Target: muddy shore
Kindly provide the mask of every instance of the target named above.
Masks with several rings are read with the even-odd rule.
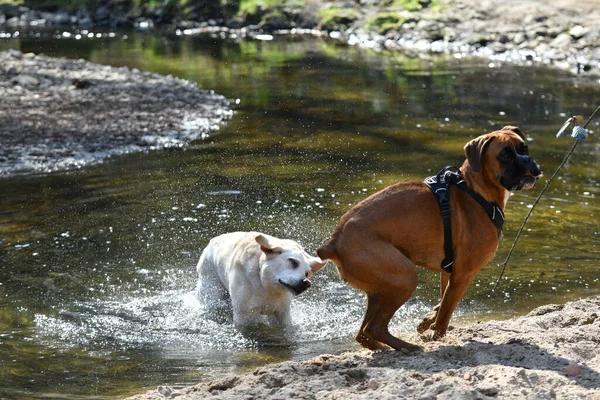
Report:
[[[215,399],[507,399],[581,399],[600,400],[600,296],[560,305],[548,305],[535,309],[525,316],[502,321],[491,321],[453,329],[443,341],[433,342],[416,335],[407,339],[422,346],[424,352],[408,353],[392,351],[353,351],[335,355],[322,355],[304,362],[287,362],[262,367],[242,376],[226,376],[183,389],[162,386],[145,394],[131,397],[127,400],[159,400],[169,398],[184,400]]]

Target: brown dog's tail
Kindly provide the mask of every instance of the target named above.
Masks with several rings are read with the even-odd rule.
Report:
[[[335,262],[336,262],[337,259],[337,255],[331,241],[329,241],[317,249],[317,254],[323,261],[328,260]]]

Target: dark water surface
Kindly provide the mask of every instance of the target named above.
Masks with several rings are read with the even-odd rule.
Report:
[[[492,65],[486,61],[454,58],[423,61],[321,41],[284,38],[270,42],[250,41],[235,42],[206,37],[180,38],[117,34],[115,38],[69,39],[22,38],[0,42],[0,49],[9,47],[176,75],[239,101],[233,119],[212,137],[194,143],[186,149],[127,155],[75,171],[0,179],[0,398],[112,398],[143,391],[159,384],[185,384],[282,360],[301,359],[354,347],[353,338],[362,317],[364,296],[342,283],[331,265],[315,276],[313,287],[294,302],[293,317],[300,327],[293,334],[265,328],[243,333],[231,327],[230,316],[208,317],[192,294],[196,283],[195,265],[202,248],[214,235],[235,230],[258,230],[299,241],[312,253],[328,237],[340,215],[358,201],[395,181],[424,178],[446,165],[462,163],[464,144],[476,135],[514,123],[530,134],[530,149],[547,174],[533,191],[516,193],[509,201],[503,241],[494,261],[482,271],[455,314],[454,323],[521,315],[539,305],[599,294],[600,147],[596,135],[581,144],[534,212],[497,293],[490,291],[525,213],[572,143],[570,139],[554,139],[555,133],[567,116],[577,113],[588,115],[600,102],[598,81],[542,68]],[[438,301],[437,275],[423,271],[418,291],[393,320],[393,332],[413,336],[418,319]]]

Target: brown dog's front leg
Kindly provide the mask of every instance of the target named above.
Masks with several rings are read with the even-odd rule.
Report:
[[[449,277],[449,282],[436,315],[433,339],[437,340],[445,336],[451,317],[456,307],[466,292],[473,278],[472,276],[458,275],[455,273]]]
[[[441,302],[444,297],[449,282],[450,274],[441,271],[440,276],[440,302],[434,307],[432,311],[427,314],[422,320],[420,324],[418,325],[417,330],[419,334],[423,334],[426,331],[432,328],[433,324],[436,320],[438,311],[441,305]]]

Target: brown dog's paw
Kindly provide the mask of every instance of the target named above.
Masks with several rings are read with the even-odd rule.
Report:
[[[428,333],[424,333],[419,336],[421,340],[425,343],[427,343],[435,341],[435,340],[433,337],[433,333],[427,332]]]
[[[355,338],[356,341],[362,346],[368,349],[373,351],[380,350],[388,350],[391,348],[390,347],[384,344],[369,338],[363,333],[359,333]]]
[[[436,316],[435,312],[432,312],[423,318],[423,319],[417,328],[417,333],[422,334],[428,330],[433,329],[434,329],[434,325],[435,317]]]
[[[419,324],[417,328],[417,332],[420,334],[422,334],[429,330],[432,330],[434,326],[432,323],[432,321],[426,320],[424,320]]]
[[[437,341],[438,341],[445,337],[446,333],[445,331],[443,332],[442,332],[435,330],[432,336],[432,340]]]

